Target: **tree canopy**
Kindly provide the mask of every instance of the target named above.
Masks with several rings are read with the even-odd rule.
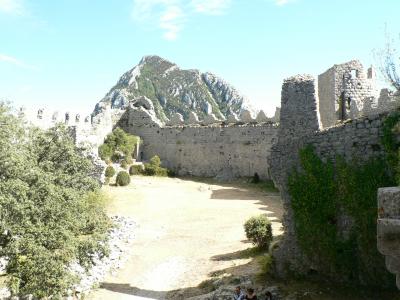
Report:
[[[118,127],[112,131],[109,135],[108,134],[103,144],[99,148],[99,155],[103,160],[115,158],[116,151],[122,152],[126,157],[131,157],[136,145],[140,141],[139,137],[127,133],[122,129]]]
[[[8,258],[7,272],[9,280],[9,286],[13,294],[20,295],[33,294],[36,299],[51,296],[55,299],[61,298],[78,279],[71,275],[68,268],[69,263],[76,261],[87,267],[91,265],[91,254],[96,253],[107,254],[104,242],[110,223],[104,211],[99,192],[99,183],[92,177],[93,167],[91,161],[82,155],[82,150],[75,146],[67,128],[59,126],[46,131],[24,125],[22,121],[11,114],[9,109],[5,104],[0,105],[0,255]]]

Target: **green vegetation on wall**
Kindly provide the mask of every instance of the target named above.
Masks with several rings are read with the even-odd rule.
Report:
[[[373,158],[364,163],[354,161],[348,162],[337,156],[335,164],[331,161],[323,162],[315,153],[310,145],[300,151],[300,157],[301,171],[294,171],[289,177],[288,186],[291,197],[297,238],[300,246],[313,264],[317,265],[320,273],[341,281],[380,287],[394,287],[394,277],[386,270],[384,258],[378,251],[376,245],[377,188],[395,185],[390,166],[385,158]],[[344,218],[348,222],[343,222]]]
[[[400,145],[400,141],[396,137],[400,132],[400,111],[396,110],[398,111],[393,112],[388,116],[383,124],[382,130],[383,132],[382,143],[385,149],[388,163],[390,166],[393,174],[395,178],[398,185],[400,185],[400,151],[399,153]]]

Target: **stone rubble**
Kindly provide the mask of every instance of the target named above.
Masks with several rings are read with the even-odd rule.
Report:
[[[278,286],[259,287],[255,286],[253,281],[247,276],[240,276],[229,279],[229,283],[224,283],[223,279],[219,278],[211,282],[211,287],[213,291],[209,293],[192,297],[186,299],[191,300],[229,300],[233,299],[233,292],[237,286],[240,286],[243,291],[250,287],[255,289],[255,293],[259,299],[264,299],[264,296],[267,291],[271,292],[274,300],[283,300],[287,299],[282,295],[282,292]],[[185,299],[183,295],[177,295],[176,299]]]

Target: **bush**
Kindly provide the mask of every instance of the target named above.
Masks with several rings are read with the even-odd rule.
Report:
[[[98,153],[100,157],[102,160],[106,160],[111,158],[113,154],[113,150],[110,146],[106,144],[101,144],[103,145],[99,146]]]
[[[160,167],[161,163],[161,161],[159,157],[159,156],[156,155],[154,156],[150,159],[150,165],[154,166],[155,167]]]
[[[129,174],[132,175],[138,175],[143,173],[143,166],[141,165],[132,165],[129,169]]]
[[[244,227],[247,238],[251,240],[254,244],[260,248],[267,249],[269,246],[273,238],[272,232],[272,228],[270,220],[264,215],[259,216],[251,218],[245,222]]]
[[[149,176],[155,176],[157,172],[157,168],[155,167],[149,163],[145,163],[144,166],[145,167],[144,171],[144,175]]]
[[[111,166],[107,166],[107,168],[105,170],[105,177],[110,178],[114,176],[116,172],[114,168]]]
[[[260,182],[260,178],[257,172],[256,173],[255,172],[251,181],[252,183],[257,184]]]
[[[124,155],[123,153],[119,151],[116,151],[112,154],[111,159],[113,162],[117,162],[121,160],[123,157],[124,159]]]
[[[109,185],[110,183],[110,177],[106,177],[104,183],[105,185]]]
[[[169,172],[166,168],[162,168],[161,165],[161,161],[159,157],[159,156],[156,155],[151,158],[149,163],[144,164],[145,167],[144,174],[148,176],[157,176],[164,177],[168,176]]]
[[[144,175],[150,176],[154,176],[167,177],[168,175],[168,170],[165,168],[157,167],[151,164],[151,163],[147,163],[143,165],[145,166]]]
[[[167,176],[170,177],[176,177],[176,172],[173,170],[168,169],[167,172]]]
[[[128,164],[126,160],[123,160],[120,165],[122,167],[120,168],[127,169],[128,168]]]
[[[127,186],[130,182],[130,177],[128,173],[124,171],[121,171],[117,174],[116,181],[117,186]]]
[[[131,156],[129,154],[125,159],[128,165],[129,165],[133,164],[133,160]]]

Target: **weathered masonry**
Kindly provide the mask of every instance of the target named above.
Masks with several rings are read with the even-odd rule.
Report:
[[[310,75],[298,75],[285,80],[282,89],[282,100],[280,123],[276,144],[272,147],[269,162],[271,176],[280,191],[285,211],[283,223],[285,230],[285,236],[279,249],[275,252],[278,275],[285,276],[286,272],[291,271],[303,273],[308,271],[309,265],[297,243],[293,213],[291,206],[291,198],[288,191],[288,178],[293,169],[299,167],[299,150],[308,145],[314,146],[317,155],[324,160],[329,159],[335,159],[335,155],[340,155],[349,161],[353,158],[364,159],[381,156],[383,152],[383,147],[381,143],[382,127],[385,114],[376,114],[342,122],[333,127],[323,128],[320,119],[319,101],[315,79]],[[338,231],[344,235],[351,229],[351,223],[345,215],[338,217]]]
[[[277,124],[268,122],[258,123],[228,123],[224,125],[220,122],[203,126],[198,124],[188,125],[160,126],[156,123],[138,125],[140,120],[149,113],[144,109],[131,106],[124,114],[118,123],[120,127],[129,132],[140,136],[144,140],[141,147],[142,157],[145,161],[155,155],[159,155],[165,166],[175,171],[180,175],[189,175],[209,177],[219,176],[223,179],[230,179],[235,177],[252,176],[257,173],[263,178],[269,178],[269,168],[267,158],[269,154],[269,150],[274,143],[278,128]]]

